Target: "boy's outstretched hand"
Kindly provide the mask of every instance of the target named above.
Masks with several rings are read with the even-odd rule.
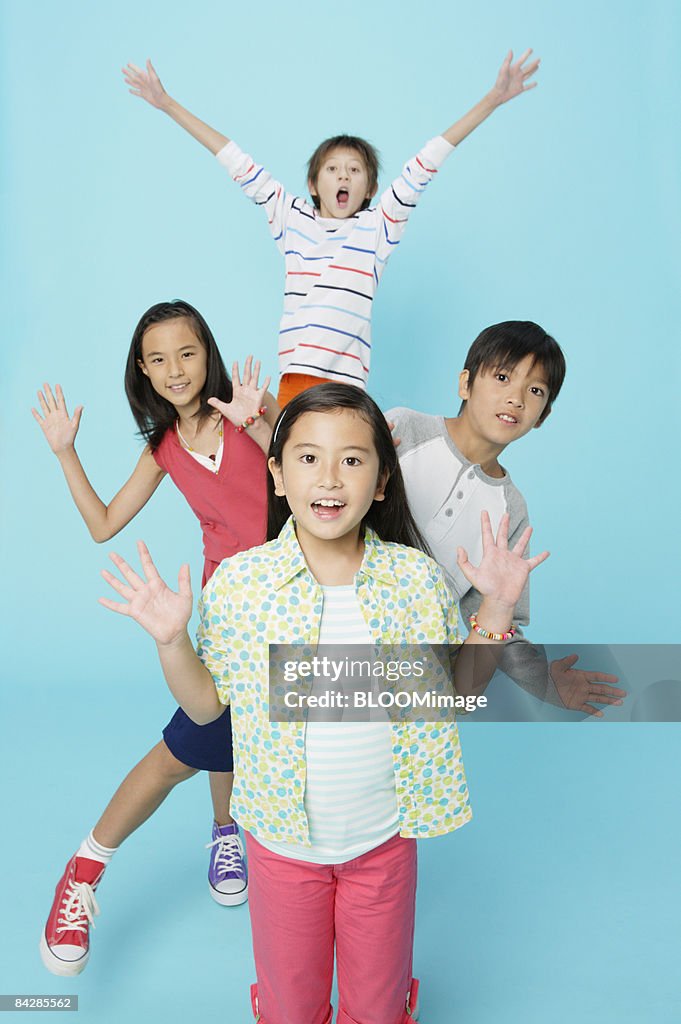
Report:
[[[146,71],[131,63],[121,70],[131,93],[142,98],[156,108],[163,110],[167,104],[169,98],[150,60],[146,60]]]
[[[144,577],[139,576],[122,557],[115,553],[110,554],[111,559],[128,584],[122,582],[108,570],[102,570],[102,576],[125,601],[118,602],[105,598],[98,599],[100,604],[117,613],[131,617],[143,627],[159,645],[167,646],[184,637],[192,611],[192,594],[188,564],[184,564],[180,569],[178,577],[178,592],[173,592],[160,577],[144,542],[138,540],[137,545]]]
[[[483,554],[480,565],[476,567],[471,564],[465,550],[457,547],[457,562],[465,577],[482,596],[498,605],[507,607],[512,611],[520,597],[530,572],[549,557],[547,550],[526,560],[523,556],[533,531],[528,525],[512,549],[508,548],[509,514],[504,514],[501,519],[496,539],[494,537],[488,512],[482,511],[481,516]]]
[[[587,670],[575,669],[574,666],[578,659],[578,654],[572,654],[560,659],[554,660],[549,667],[551,677],[562,701],[567,709],[582,712],[597,717],[602,717],[604,713],[593,704],[622,705],[622,699],[627,695],[626,691],[611,684],[618,682],[618,676]]]
[[[492,91],[497,105],[501,105],[518,95],[535,87],[538,83],[527,81],[537,70],[541,61],[538,59],[523,67],[533,52],[528,48],[516,63],[512,63],[513,59],[513,52],[509,51],[499,71],[495,85]]]

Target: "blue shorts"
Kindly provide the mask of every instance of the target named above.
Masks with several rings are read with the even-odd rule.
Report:
[[[184,764],[199,770],[219,772],[233,772],[233,758],[231,716],[230,709],[228,705],[224,712],[217,720],[202,726],[196,725],[180,707],[163,731],[163,738],[168,748],[175,758]]]

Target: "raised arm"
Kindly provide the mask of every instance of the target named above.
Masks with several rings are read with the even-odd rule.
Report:
[[[73,417],[69,416],[61,386],[56,384],[54,395],[48,383],[37,393],[42,415],[35,408],[31,410],[53,452],[57,456],[76,506],[95,541],[101,543],[108,540],[126,526],[143,507],[157,488],[165,473],[156,463],[150,451],[145,448],[132,474],[108,505],[100,499],[90,482],[75,449],[75,439],[79,428],[83,407],[79,406],[75,409]]]
[[[453,153],[453,148],[477,127],[499,106],[521,93],[534,87],[536,83],[528,83],[528,79],[535,73],[539,65],[539,59],[524,67],[532,51],[528,49],[516,64],[512,63],[512,52],[508,54],[499,71],[495,85],[472,109],[443,133],[427,142],[418,154],[405,164],[401,173],[381,195],[378,205],[380,216],[377,226],[375,273],[379,280],[386,262],[400,241],[410,214],[445,161]]]
[[[256,163],[250,155],[242,151],[233,140],[215,130],[185,109],[166,93],[151,62],[147,60],[145,71],[132,64],[122,70],[130,92],[144,99],[154,107],[163,111],[212,153],[217,156],[220,163],[247,197],[266,214],[271,235],[281,252],[285,252],[284,235],[290,210],[295,197],[288,194],[285,189],[263,166]]]
[[[102,597],[99,602],[111,611],[133,618],[156,640],[158,653],[167,683],[177,702],[196,724],[204,725],[218,718],[224,709],[218,698],[212,676],[199,659],[188,636],[187,627],[192,611],[192,594],[188,564],[181,566],[178,578],[178,592],[173,592],[161,578],[144,543],[138,540],[138,547],[142,568],[142,576],[138,575],[124,559],[113,552],[110,556],[125,582],[106,570],[102,572],[103,577],[122,598],[121,603]]]
[[[475,129],[500,106],[516,96],[535,87],[537,82],[529,82],[530,77],[536,73],[540,63],[539,59],[526,64],[532,53],[532,49],[527,49],[517,62],[513,63],[513,52],[509,51],[498,73],[495,85],[473,108],[441,134],[453,146],[457,145]]]
[[[131,63],[121,70],[131,93],[143,99],[152,106],[164,112],[182,128],[215,155],[231,140],[208,125],[183,107],[166,92],[150,60],[146,60],[146,70],[144,70]]]

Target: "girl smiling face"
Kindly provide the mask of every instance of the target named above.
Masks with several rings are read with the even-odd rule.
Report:
[[[173,405],[186,416],[190,416],[199,409],[201,402],[201,393],[206,381],[207,367],[207,352],[188,319],[183,317],[165,321],[149,327],[144,334],[141,347],[142,357],[138,362],[139,367],[148,378],[155,391]]]
[[[353,409],[341,408],[325,412],[307,412],[297,418],[285,442],[280,464],[271,457],[268,464],[274,480],[276,496],[285,496],[296,521],[296,531],[301,548],[305,551],[306,541],[337,541],[344,539],[358,541],[360,525],[373,502],[383,500],[387,478],[379,478],[379,461],[371,425]]]

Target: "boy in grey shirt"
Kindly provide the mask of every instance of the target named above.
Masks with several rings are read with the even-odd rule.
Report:
[[[482,596],[469,585],[457,563],[457,548],[464,548],[471,562],[478,565],[482,557],[480,514],[486,509],[496,535],[502,515],[509,513],[509,547],[513,545],[529,523],[525,500],[497,459],[506,446],[545,422],[566,375],[564,355],[555,340],[535,323],[510,320],[484,329],[470,348],[458,384],[462,404],[457,417],[432,416],[404,408],[390,409],[386,414],[399,441],[398,454],[411,511],[436,560],[441,564],[466,624],[480,607]],[[620,703],[626,692],[608,684],[617,683],[616,676],[572,668],[577,659],[575,655],[547,664],[543,649],[526,641],[519,627],[529,624],[529,582],[516,608],[516,635],[499,653],[499,667],[531,694],[558,706],[601,717],[602,712],[593,705]]]

